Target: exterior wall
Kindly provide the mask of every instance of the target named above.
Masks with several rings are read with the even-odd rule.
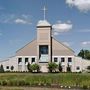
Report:
[[[30,60],[28,61],[30,64],[34,64],[31,62],[31,58],[35,57],[33,58],[35,58],[35,62],[34,63],[38,62],[37,61],[37,57],[35,56],[15,56],[17,57],[13,57],[8,59],[4,61],[2,61],[1,60],[0,65],[2,64],[4,68],[5,71],[12,71],[11,68],[12,65],[14,67],[13,71],[29,71],[27,69],[27,65],[28,63],[25,64],[25,58],[28,58]],[[22,62],[18,64],[18,58],[22,58]],[[9,66],[9,69],[6,69],[7,66]]]
[[[39,63],[41,73],[42,72],[48,72],[48,63]]]
[[[16,57],[13,57],[9,58],[7,60],[3,61],[0,62],[0,66],[2,63],[3,66],[5,71],[11,71],[11,66],[15,67],[14,68],[13,71],[18,71],[17,64],[17,62]],[[8,66],[9,66],[9,69],[5,68]]]
[[[53,61],[54,63],[54,58],[58,58],[58,61],[56,62],[55,63],[59,65],[60,62],[63,69],[63,72],[67,72],[67,69],[68,63],[71,68],[72,73],[74,70],[73,63],[74,65],[74,56],[53,56]],[[72,62],[68,62],[68,58],[72,58]],[[65,61],[63,62],[61,62],[61,58],[65,58]]]
[[[71,56],[53,56],[53,62],[54,62],[54,58],[58,58],[58,61],[54,63],[58,64],[59,64],[60,61],[62,68],[63,66],[63,72],[67,72],[67,70],[66,70],[68,63],[71,68],[71,72],[81,72],[85,70],[86,70],[87,66],[90,66],[90,61],[88,60],[82,59],[81,57]],[[61,59],[62,57],[65,58],[65,62],[61,62]],[[72,58],[72,62],[68,62],[68,58]]]
[[[43,43],[47,42],[45,43],[50,42],[50,38],[51,34],[50,31],[51,33],[51,27],[41,27],[37,28],[37,42],[42,42],[40,43],[45,42]]]
[[[12,71],[29,71],[27,69],[27,65],[28,63],[25,64],[25,58],[28,58],[30,60],[28,61],[31,65],[32,64],[37,63],[37,56],[17,56],[9,58],[7,60],[3,61],[0,62],[0,66],[2,64],[4,68],[5,71],[11,71],[11,67],[12,65],[14,68]],[[69,64],[71,67],[71,71],[74,72],[81,72],[85,70],[86,70],[87,66],[90,66],[90,61],[88,60],[83,59],[79,57],[73,56],[53,56],[53,60],[52,61],[54,62],[54,58],[58,58],[58,61],[54,63],[58,64],[59,64],[60,61],[61,63],[61,59],[62,57],[65,58],[65,62],[62,62],[61,64],[63,68],[63,72],[67,72],[66,67],[67,69],[68,62],[68,58],[72,58],[72,62],[69,63]],[[47,66],[48,68],[48,63],[39,63],[40,67],[41,67],[41,71],[44,72],[48,72]],[[22,58],[22,62],[18,64],[18,58]],[[35,62],[33,63],[31,61],[32,58],[35,58]],[[9,66],[9,69],[6,69],[7,66]],[[79,67],[78,71],[77,68],[77,67]]]
[[[22,58],[22,63],[21,61],[18,65],[17,63],[18,71],[28,71],[27,67],[28,62],[30,63],[31,64],[38,63],[37,62],[37,57],[35,56],[18,56],[16,57],[18,62],[18,58]],[[32,58],[35,58],[35,62],[33,63],[31,61]],[[25,63],[25,58],[28,58],[28,61],[27,63]],[[20,69],[20,67],[21,67],[21,68]]]
[[[90,60],[82,59],[82,69],[83,71],[87,69],[87,66],[90,66]]]
[[[38,64],[39,62],[39,45],[48,45],[48,53],[49,51],[48,56],[48,61],[49,63],[51,59],[50,55],[51,57],[51,26],[44,26],[40,27],[41,26],[37,27],[37,54]]]
[[[81,57],[76,57],[75,55],[74,60],[74,66],[73,64],[74,69],[73,72],[82,72],[82,66],[83,68],[82,63],[83,61]],[[79,68],[79,69],[76,68],[80,67]]]

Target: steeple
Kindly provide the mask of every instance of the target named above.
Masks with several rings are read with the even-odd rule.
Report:
[[[37,27],[48,26],[46,27],[51,27],[51,25],[46,19],[46,10],[47,10],[45,6],[44,7],[43,9],[42,9],[44,13],[44,19],[43,20],[39,20],[37,24]]]
[[[46,10],[47,10],[45,6],[44,7],[42,10],[44,11],[44,21],[46,18]]]
[[[51,24],[47,21],[45,16],[46,14],[46,9],[45,6],[43,10],[44,12],[44,19],[43,20],[39,20],[37,24],[37,55],[38,63],[42,64],[40,63],[42,63],[46,64],[51,61],[51,55],[52,57],[51,53],[52,55],[51,50],[51,38],[52,32],[52,28]]]

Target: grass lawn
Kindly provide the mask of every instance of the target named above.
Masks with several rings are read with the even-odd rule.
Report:
[[[49,86],[53,85],[64,86],[70,86],[72,87],[77,86],[81,87],[85,86],[90,87],[90,73],[51,73],[53,74],[49,73],[44,73],[46,74],[40,73],[0,73],[0,85],[3,86]]]

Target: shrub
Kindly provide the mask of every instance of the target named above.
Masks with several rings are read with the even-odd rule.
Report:
[[[32,72],[39,72],[40,70],[40,66],[37,64],[32,64],[31,67]]]
[[[31,65],[32,64],[28,63],[27,66],[28,71],[31,72],[32,72]]]
[[[8,73],[11,72],[9,71],[11,70],[8,70],[4,72]]]
[[[0,68],[0,72],[3,73],[4,71],[3,65],[1,65]]]
[[[11,70],[13,71],[14,70],[14,66],[11,66]]]
[[[67,67],[67,72],[71,72],[71,66],[70,68],[69,63]]]
[[[60,62],[58,68],[61,73],[62,71],[62,67]]]
[[[58,66],[56,63],[52,62],[48,64],[49,73],[50,72],[56,72],[56,70]]]

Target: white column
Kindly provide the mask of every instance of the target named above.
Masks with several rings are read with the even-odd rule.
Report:
[[[22,71],[25,71],[25,59],[26,58],[22,57]]]

